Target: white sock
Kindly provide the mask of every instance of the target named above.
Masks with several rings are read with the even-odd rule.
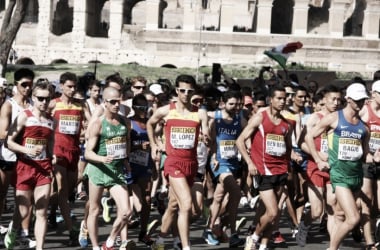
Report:
[[[251,237],[256,243],[258,241],[260,237],[257,235],[256,234],[255,232]]]
[[[91,249],[95,250],[101,250],[99,246],[96,246]]]
[[[106,247],[108,247],[109,248],[114,246],[114,240],[109,238],[108,238],[106,242]]]
[[[267,245],[265,245],[261,244],[259,248],[259,250],[265,250],[267,247]]]
[[[21,237],[28,237],[29,233],[29,230],[27,229],[22,229],[20,233]]]
[[[190,250],[190,247],[188,245],[187,247],[183,247],[182,250]]]

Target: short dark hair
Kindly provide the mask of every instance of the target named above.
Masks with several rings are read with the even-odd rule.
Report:
[[[148,103],[148,102],[144,94],[137,94],[137,95],[133,97],[132,101],[132,105],[134,106],[137,105],[141,105],[142,102],[147,103]]]
[[[67,81],[72,81],[76,83],[78,82],[78,78],[77,78],[76,74],[75,74],[71,72],[66,72],[62,74],[61,73],[60,79],[61,80],[59,80],[61,84],[63,84]]]
[[[269,95],[272,99],[275,95],[276,90],[277,91],[282,92],[286,92],[285,88],[281,85],[273,85],[270,89]]]
[[[178,76],[177,77],[175,81],[175,86],[177,87],[179,86],[179,82],[182,82],[186,83],[191,84],[193,88],[196,86],[196,81],[194,77],[190,75],[183,74]]]
[[[321,90],[319,93],[320,93],[324,96],[328,93],[340,93],[341,91],[337,86],[330,84],[328,85],[327,85],[323,88]]]
[[[21,80],[23,78],[29,78],[33,80],[35,76],[34,72],[31,70],[27,68],[23,68],[16,70],[14,73],[14,80],[17,81]]]
[[[225,92],[224,91],[222,98],[223,102],[227,102],[230,98],[242,99],[242,96],[241,92],[237,91],[230,90]]]
[[[105,83],[105,88],[108,87],[110,82],[114,82],[118,84],[121,88],[121,90],[124,86],[124,81],[121,77],[119,73],[114,73],[114,74],[107,76],[105,80],[106,84]]]

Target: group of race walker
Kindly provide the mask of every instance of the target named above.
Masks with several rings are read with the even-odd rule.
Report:
[[[35,80],[34,72],[25,67],[14,71],[14,92],[2,101],[0,115],[0,212],[4,208],[10,184],[15,188],[15,206],[12,219],[7,228],[1,228],[6,234],[2,242],[8,250],[17,247],[43,249],[48,225],[56,224],[56,212],[59,208],[69,235],[69,246],[92,247],[93,250],[136,249],[136,244],[127,233],[133,217],[138,217],[140,225],[138,241],[151,248],[161,250],[168,246],[168,236],[173,236],[173,249],[189,250],[191,224],[203,214],[208,215],[202,237],[209,246],[228,242],[230,248],[242,247],[246,250],[256,249],[265,250],[285,241],[279,231],[280,214],[286,209],[294,236],[299,246],[306,246],[311,225],[317,221],[325,225],[329,236],[329,250],[337,250],[350,231],[358,237],[364,236],[366,249],[377,249],[380,227],[376,220],[380,201],[377,185],[380,174],[377,170],[380,164],[380,81],[374,81],[368,92],[364,82],[353,82],[345,89],[329,84],[315,91],[295,83],[274,84],[268,87],[268,94],[253,93],[251,89],[234,83],[221,90],[212,85],[202,86],[191,75],[178,75],[173,86],[164,86],[156,83],[148,86],[145,77],[130,78],[127,86],[119,74],[110,75],[102,83],[94,79],[89,80],[88,89],[81,89],[76,74],[68,72],[61,74],[57,87],[42,78]],[[76,191],[87,200],[79,228],[71,217],[69,198]],[[106,223],[111,221],[109,208],[113,202],[116,207],[116,213],[111,230],[105,242],[100,245],[98,218],[101,213]],[[239,203],[250,204],[255,213],[246,237],[242,237],[240,230],[246,222],[246,217],[238,218]],[[161,221],[152,220],[150,213],[154,202],[162,216]],[[34,241],[29,230],[34,222]],[[151,236],[160,225],[157,237]]]

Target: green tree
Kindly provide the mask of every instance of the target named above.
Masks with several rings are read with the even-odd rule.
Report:
[[[28,0],[9,0],[9,3],[4,15],[2,26],[0,32],[0,70],[1,76],[5,76],[6,69],[9,53],[12,47],[15,38],[25,16]]]

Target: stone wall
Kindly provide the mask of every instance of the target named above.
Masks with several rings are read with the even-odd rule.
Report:
[[[170,64],[180,67],[197,67],[214,63],[240,63],[261,66],[275,63],[263,55],[263,51],[280,44],[300,40],[305,46],[288,60],[310,66],[323,67],[330,70],[366,72],[370,74],[380,68],[379,35],[380,0],[344,0],[314,1],[314,6],[309,5],[309,0],[171,0],[103,0],[96,3],[91,0],[34,0],[29,13],[35,13],[36,3],[38,7],[36,22],[26,22],[22,25],[14,46],[20,57],[29,57],[39,64],[47,64],[61,58],[71,63],[86,63],[96,58],[103,63],[113,63],[117,64],[133,62],[149,66],[159,66]]]

